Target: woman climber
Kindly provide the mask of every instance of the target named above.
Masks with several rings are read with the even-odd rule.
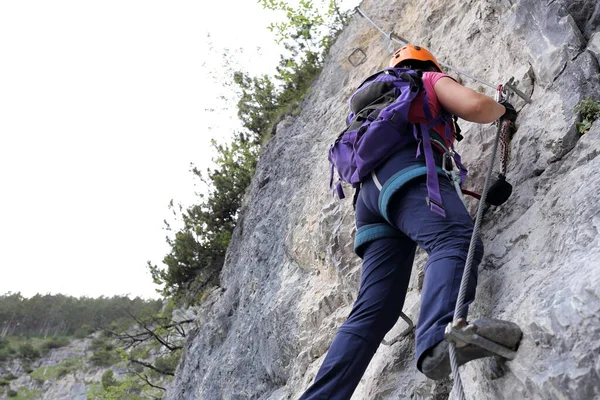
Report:
[[[432,120],[439,115],[453,115],[477,123],[490,123],[500,118],[514,121],[518,114],[508,102],[498,103],[491,98],[461,85],[444,73],[434,56],[422,46],[406,45],[393,54],[389,68],[400,68],[398,74],[411,70],[409,79],[423,89],[411,102],[408,117],[411,126],[419,124],[421,130],[409,131],[411,142],[399,146],[377,163],[370,173],[360,177],[359,188],[355,206],[357,231],[356,252],[363,260],[358,296],[346,321],[339,329],[313,383],[300,399],[349,399],[354,391],[383,338],[396,322],[403,308],[417,245],[427,252],[428,260],[425,266],[420,310],[416,332],[416,357],[418,371],[437,381],[446,377],[451,373],[445,330],[453,316],[473,229],[473,222],[453,184],[442,172],[452,160],[445,158],[457,133],[448,118]],[[497,319],[482,319],[479,323],[481,336],[507,347],[516,349],[522,333],[515,324]],[[477,266],[483,257],[483,243],[477,239],[472,271],[468,284],[463,315],[467,316],[467,307],[474,299],[477,280]],[[457,348],[458,365],[493,354],[472,344]],[[428,153],[436,164],[432,178],[426,168]],[[390,146],[391,141],[378,140],[376,146]],[[380,98],[378,93],[373,100],[362,101],[371,105]],[[360,111],[354,110],[356,115],[351,114],[353,123]],[[413,173],[420,169],[424,172],[419,175]]]

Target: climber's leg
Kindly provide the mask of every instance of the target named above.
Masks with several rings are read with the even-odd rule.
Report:
[[[349,399],[354,391],[384,336],[395,324],[401,312],[409,281],[416,246],[409,238],[381,238],[366,245],[364,253],[360,287],[359,293],[349,317],[339,330],[335,337],[312,386],[305,392],[301,399]]]
[[[416,333],[416,357],[419,361],[424,352],[445,339],[444,329],[452,321],[473,229],[473,221],[451,183],[445,179],[440,179],[440,191],[447,217],[442,217],[430,210],[425,200],[427,189],[424,181],[409,186],[404,189],[401,196],[392,199],[391,215],[396,226],[428,253],[429,258],[425,266],[425,273],[421,301],[421,306]],[[469,279],[462,314],[466,315],[468,306],[474,299],[477,280],[477,267],[483,257],[483,245],[481,240],[477,240],[471,272]]]

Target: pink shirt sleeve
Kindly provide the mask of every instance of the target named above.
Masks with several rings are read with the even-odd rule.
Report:
[[[431,111],[434,116],[439,114],[442,108],[439,102],[436,94],[434,88],[435,83],[444,77],[452,78],[446,74],[435,72],[425,72],[422,78],[424,86],[427,92],[428,101]],[[426,122],[420,101],[413,101],[409,113],[409,120],[416,122]],[[416,100],[420,100],[422,95],[420,94]]]
[[[423,75],[423,81],[425,88],[427,92],[428,100],[433,115],[436,115],[440,113],[442,107],[437,97],[436,93],[434,89],[434,85],[442,78],[447,77],[453,79],[449,76],[443,73],[435,72],[425,72]]]
[[[437,72],[425,72],[422,78],[424,86],[427,92],[428,103],[433,116],[439,115],[441,111],[442,107],[438,99],[434,89],[434,85],[440,79],[446,77],[453,79],[453,78],[445,74]],[[425,123],[428,121],[425,117],[422,105],[422,101],[417,101],[423,99],[424,94],[420,94],[411,105],[409,112],[409,120],[412,122],[418,122]],[[434,130],[440,134],[443,138],[445,136],[443,124],[434,128]]]
[[[430,83],[432,88],[438,80],[444,77],[447,77],[454,80],[453,78],[446,74],[438,72],[425,72],[423,75],[424,82],[426,80]]]

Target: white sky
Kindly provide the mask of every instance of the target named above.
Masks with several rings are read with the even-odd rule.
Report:
[[[21,291],[27,297],[39,292],[94,296],[124,294],[157,297],[146,264],[147,259],[158,264],[169,249],[164,240],[163,220],[169,217],[168,204],[171,199],[188,205],[193,203],[194,180],[189,172],[190,161],[204,169],[212,157],[210,138],[226,138],[233,128],[236,110],[232,108],[217,118],[204,110],[215,106],[224,89],[209,76],[223,65],[219,49],[242,47],[249,50],[239,56],[252,72],[269,71],[278,63],[277,48],[266,26],[275,17],[252,0],[202,1],[109,0],[97,1],[0,1],[0,293]],[[214,47],[209,51],[208,31]],[[264,48],[260,55],[254,47]]]

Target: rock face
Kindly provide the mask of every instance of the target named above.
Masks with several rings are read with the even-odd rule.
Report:
[[[48,354],[35,361],[28,363],[30,369],[43,372],[37,381],[25,371],[23,361],[16,359],[9,363],[7,369],[0,371],[4,374],[10,373],[18,378],[10,382],[9,389],[17,391],[20,395],[30,399],[53,400],[83,400],[87,398],[88,382],[99,382],[104,369],[94,368],[86,370],[75,368],[69,369],[67,374],[56,376],[55,369],[59,367],[66,367],[70,361],[75,365],[83,365],[92,339],[75,340],[63,347],[50,350]],[[0,399],[5,399],[0,393]]]
[[[505,205],[487,210],[482,227],[486,255],[480,267],[478,293],[469,317],[488,316],[512,320],[521,326],[525,334],[516,359],[499,365],[492,360],[477,360],[460,369],[468,399],[600,399],[600,156],[600,121],[586,134],[580,137],[575,126],[579,117],[573,108],[588,95],[597,98],[600,91],[598,55],[599,4],[595,0],[538,2],[530,0],[492,1],[479,0],[453,1],[364,0],[361,8],[384,28],[431,49],[439,60],[467,71],[490,82],[503,83],[514,76],[521,90],[533,98],[529,105],[515,97],[513,103],[521,111],[511,148],[508,179],[514,186],[513,195]],[[386,66],[394,47],[364,19],[355,15],[338,39],[300,114],[283,121],[263,152],[221,276],[222,287],[214,291],[202,307],[199,331],[188,340],[184,357],[167,395],[167,399],[297,399],[312,381],[336,331],[349,312],[358,287],[360,261],[353,253],[354,221],[351,200],[335,201],[328,191],[327,149],[344,125],[346,110],[345,99],[367,75]],[[414,362],[414,338],[412,334],[389,346],[381,345],[352,399],[447,399],[452,387],[450,380],[434,384],[417,371]],[[496,128],[462,122],[465,139],[457,146],[470,170],[467,188],[481,190]],[[419,307],[419,273],[426,258],[423,253],[417,257],[404,311],[415,321]],[[367,61],[354,69],[346,59],[357,46],[367,52]],[[492,90],[463,77],[463,84],[492,95]],[[386,338],[392,338],[407,326],[401,320]]]
[[[9,399],[8,390],[12,390],[18,393],[18,399],[37,400],[83,400],[97,398],[102,391],[102,376],[109,369],[113,371],[114,377],[117,381],[122,381],[128,372],[125,362],[119,362],[113,365],[105,367],[99,367],[90,360],[95,352],[91,349],[93,341],[101,336],[101,332],[97,332],[85,339],[75,339],[69,342],[66,346],[52,349],[40,358],[34,361],[26,361],[18,358],[14,358],[0,365],[0,378],[12,375],[16,378],[10,381],[5,390],[0,386],[0,400]],[[153,362],[159,355],[157,350],[152,348],[146,361]],[[166,378],[159,378],[152,382],[159,385],[163,385]],[[187,315],[192,315],[190,310]]]

